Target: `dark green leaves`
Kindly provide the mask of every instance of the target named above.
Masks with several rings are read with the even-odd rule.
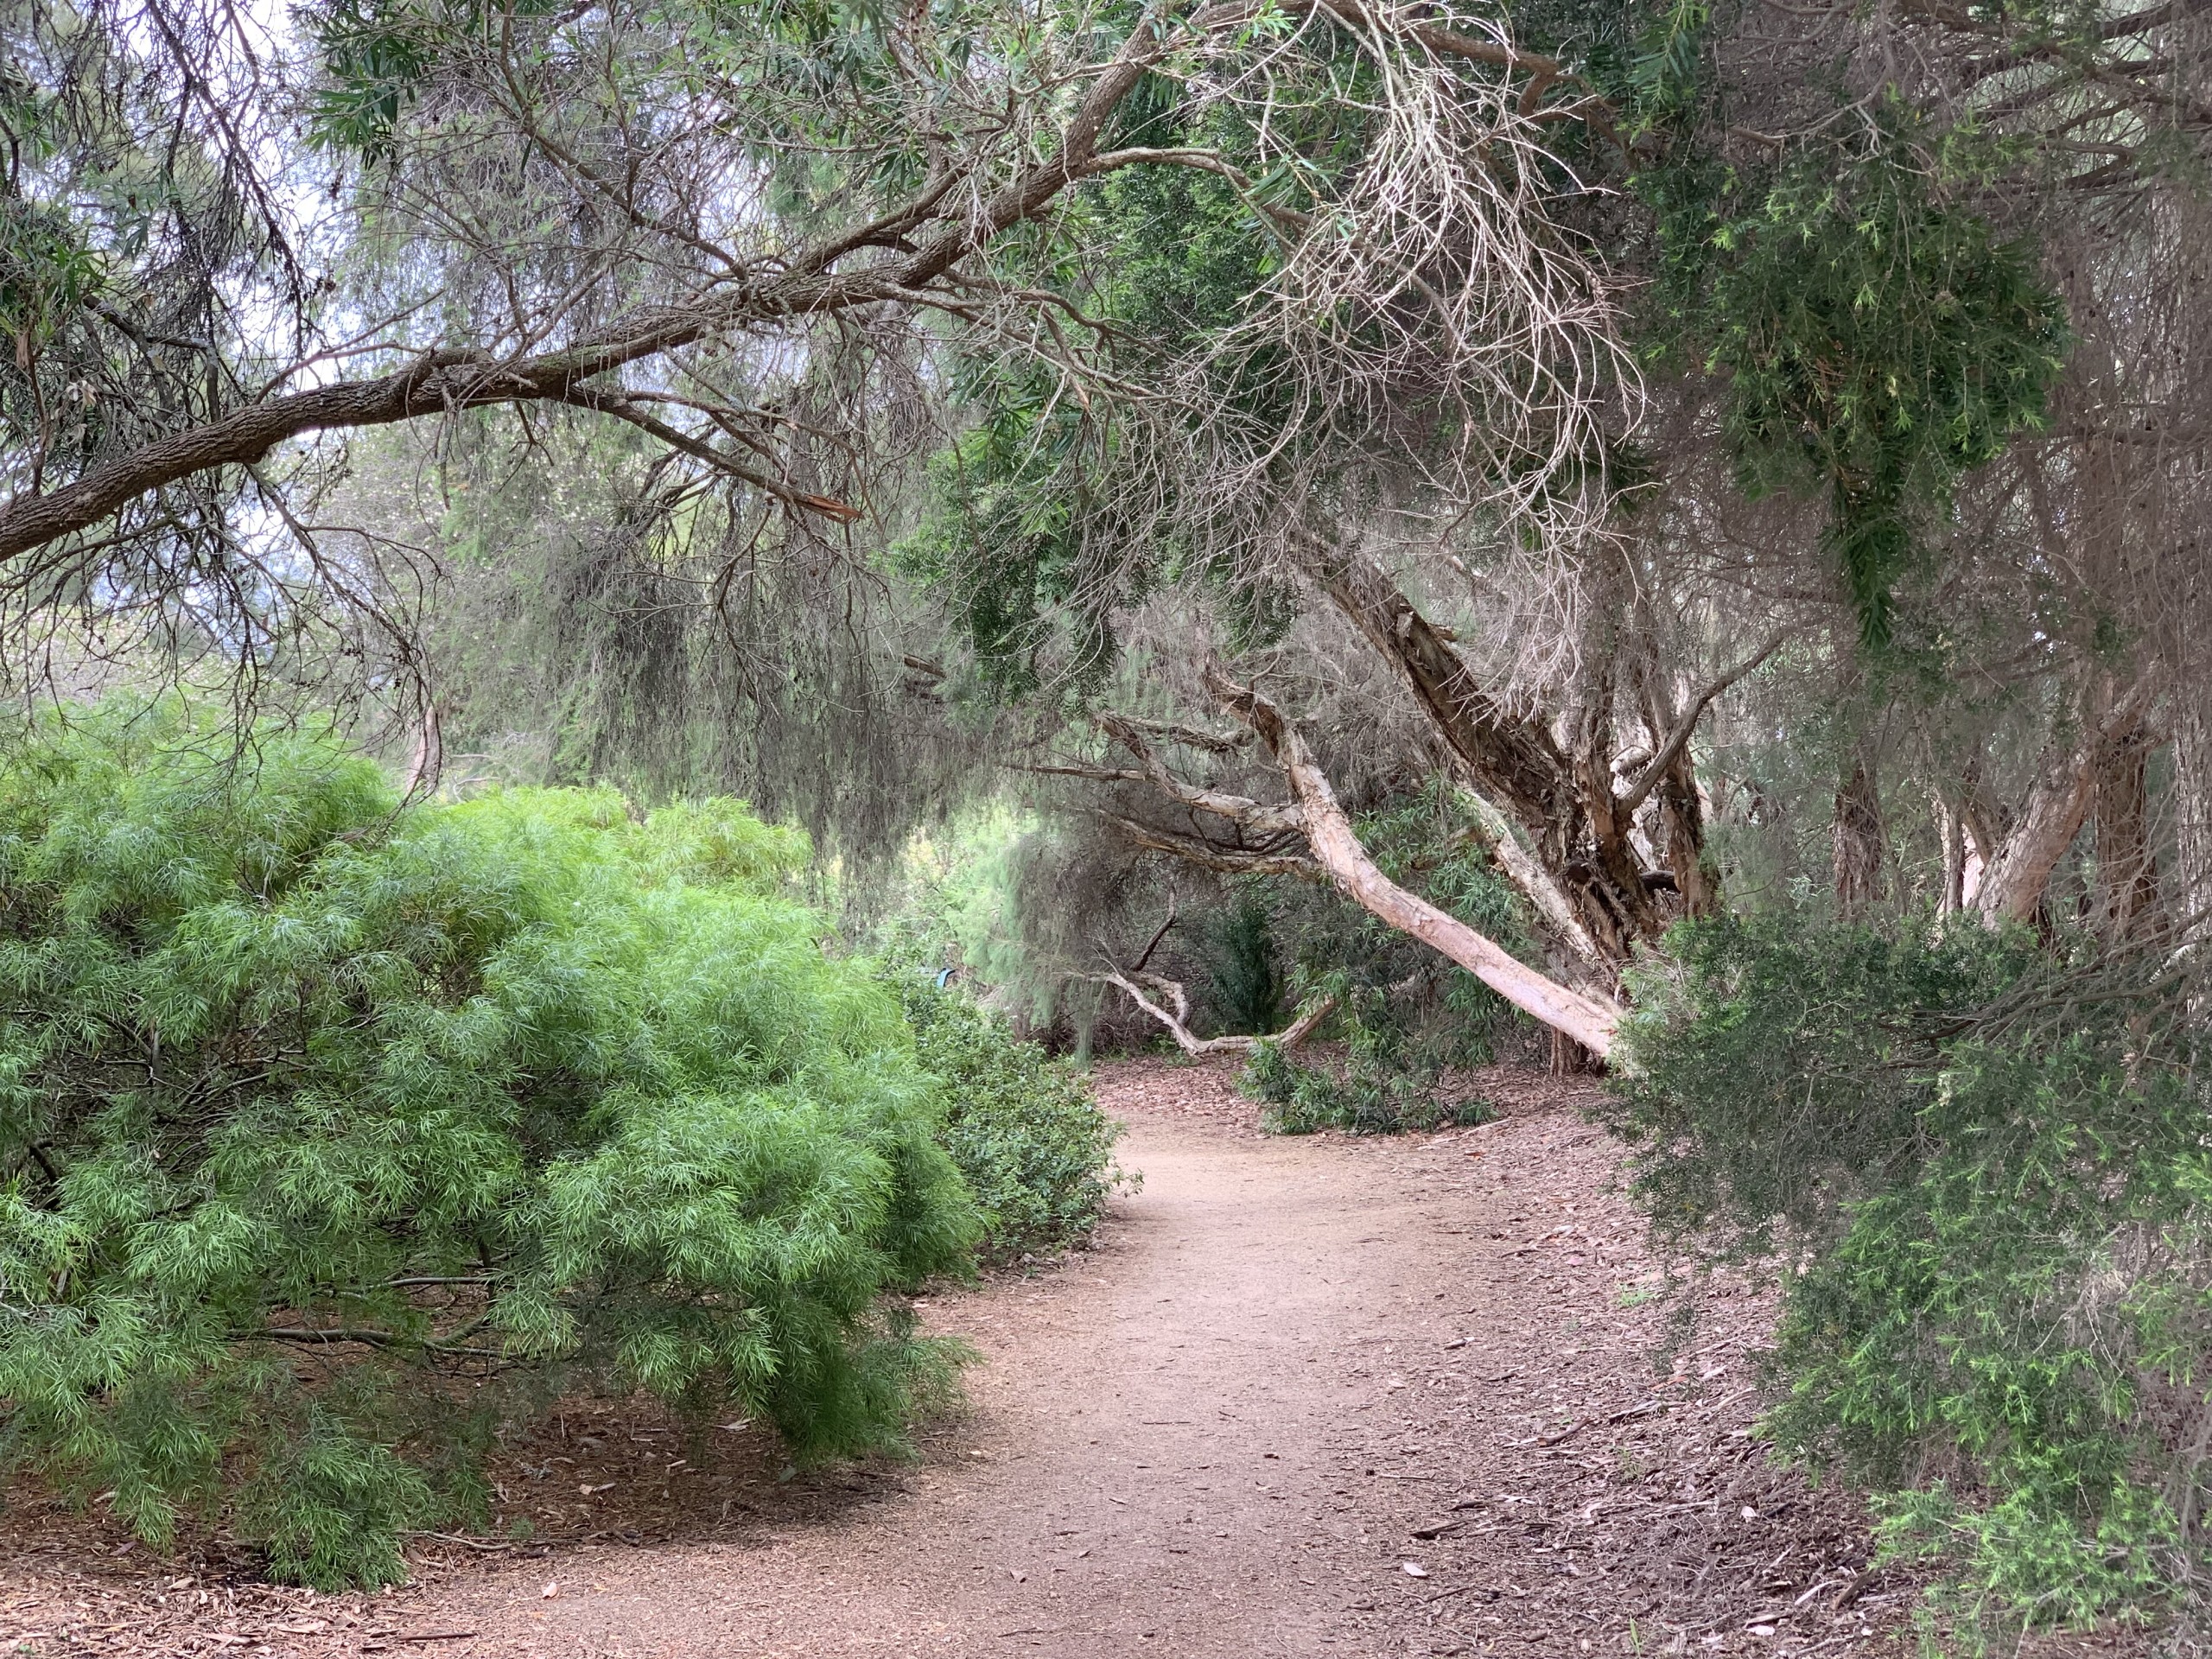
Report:
[[[2202,1503],[2202,1459],[2188,1444],[2202,1409],[2212,1315],[2200,1267],[2212,1230],[2202,1084],[2192,1079],[2195,1039],[2141,963],[2104,962],[1960,919],[1932,938],[1924,916],[1883,931],[1783,913],[1686,924],[1669,937],[1670,958],[1645,965],[1608,1121],[1637,1148],[1634,1192],[1661,1232],[1741,1258],[1779,1249],[1787,1264],[1767,1434],[1792,1456],[1833,1463],[1880,1490],[1889,1548],[1942,1564],[1964,1629],[1997,1634],[2146,1616],[2171,1586],[2203,1572],[2203,1546],[2177,1519]]]
[[[1747,490],[1817,489],[1831,500],[1829,543],[1868,644],[1890,642],[1896,584],[1912,569],[1959,474],[1993,460],[2014,435],[2037,427],[2069,342],[2059,302],[2037,274],[2030,250],[2004,242],[1969,205],[1943,158],[1916,143],[1910,113],[1894,108],[1850,145],[1808,144],[1770,168],[1735,166],[1693,152],[1641,175],[1639,188],[1658,213],[1660,272],[1651,349],[1724,381],[1723,425]],[[1660,92],[1675,82],[1655,70]]]

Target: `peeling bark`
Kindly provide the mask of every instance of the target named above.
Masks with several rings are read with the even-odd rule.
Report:
[[[2096,860],[2095,916],[2100,933],[2116,944],[2142,937],[2153,921],[2160,897],[2158,862],[2148,829],[2148,766],[2151,747],[2145,734],[2136,732],[2116,742],[2106,744],[2099,759],[2092,807]]]
[[[1834,800],[1833,833],[1834,891],[1840,914],[1857,916],[1882,896],[1887,858],[1887,842],[1881,803],[1870,757],[1863,747],[1854,756],[1852,769],[1840,785]]]
[[[1317,562],[1317,578],[1332,604],[1392,666],[1451,753],[1464,782],[1500,808],[1527,837],[1539,863],[1572,905],[1579,928],[1617,972],[1637,940],[1655,937],[1663,923],[1627,836],[1628,817],[1618,809],[1602,732],[1596,715],[1585,719],[1581,757],[1564,750],[1544,723],[1514,715],[1483,688],[1458,652],[1388,575],[1370,559],[1349,555]]]
[[[1977,907],[1988,922],[2032,920],[2042,904],[2053,874],[2083,826],[2095,801],[2101,772],[2116,749],[2142,741],[2149,705],[2148,687],[2140,681],[2109,701],[2104,714],[2069,750],[2046,760],[2014,824],[1990,861],[1976,897]]]

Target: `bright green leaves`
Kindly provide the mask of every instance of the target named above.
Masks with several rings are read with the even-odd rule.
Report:
[[[2061,303],[2037,273],[2031,251],[1998,239],[1941,155],[1916,141],[1913,117],[1894,106],[1851,144],[1805,144],[1770,167],[1730,166],[1686,144],[1674,158],[1638,175],[1638,189],[1656,213],[1658,270],[1649,352],[1717,377],[1724,383],[1723,428],[1749,492],[1810,488],[1830,498],[1829,543],[1866,642],[1879,646],[1891,640],[1896,585],[1913,570],[1961,474],[1993,460],[2013,436],[2037,427],[2068,346]],[[1645,64],[1656,119],[1674,118],[1688,107],[1677,63],[1694,29],[1670,30]]]
[[[1627,66],[1627,81],[1640,130],[1664,129],[1695,115],[1703,95],[1701,58],[1711,19],[1711,6],[1704,0],[1674,0],[1637,43],[1637,52]]]
[[[808,1455],[898,1444],[916,1395],[941,1390],[952,1357],[887,1327],[875,1306],[885,1289],[963,1267],[978,1224],[957,1173],[933,1140],[941,1107],[895,1004],[858,969],[823,956],[819,920],[791,896],[806,842],[720,801],[636,817],[613,791],[517,791],[404,813],[377,770],[326,742],[265,734],[244,757],[156,709],[41,734],[0,771],[0,963],[10,1013],[0,1023],[0,1396],[12,1402],[12,1450],[79,1491],[105,1491],[149,1539],[166,1539],[180,1507],[218,1509],[266,1541],[277,1572],[320,1584],[397,1573],[393,1530],[477,1502],[471,1451],[483,1416],[564,1387],[644,1388],[691,1410],[734,1406],[766,1416]]]

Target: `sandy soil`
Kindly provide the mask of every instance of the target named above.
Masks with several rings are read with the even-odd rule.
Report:
[[[1749,1436],[1751,1379],[1744,1354],[1769,1317],[1754,1295],[1722,1295],[1672,1370],[1653,1369],[1661,1323],[1637,1225],[1610,1188],[1616,1157],[1563,1088],[1529,1077],[1486,1079],[1510,1115],[1484,1128],[1383,1141],[1265,1138],[1223,1070],[1140,1062],[1106,1070],[1103,1097],[1131,1125],[1123,1160],[1144,1175],[1090,1249],[1058,1266],[934,1299],[925,1317],[980,1349],[969,1415],[933,1433],[919,1463],[791,1475],[753,1429],[718,1432],[703,1449],[647,1414],[565,1417],[501,1468],[502,1510],[538,1529],[532,1543],[492,1548],[419,1539],[416,1583],[395,1593],[322,1598],[263,1586],[218,1546],[158,1563],[92,1524],[18,1506],[0,1544],[0,1652],[435,1655],[442,1659],[871,1654],[1111,1656],[1891,1652],[1916,1586],[1866,1569],[1865,1521],[1848,1499],[1771,1469]]]

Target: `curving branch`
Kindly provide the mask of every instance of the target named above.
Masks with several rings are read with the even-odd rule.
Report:
[[[1262,692],[1233,680],[1217,661],[1204,668],[1204,682],[1224,709],[1250,727],[1276,760],[1303,815],[1306,836],[1313,855],[1343,893],[1388,925],[1430,945],[1532,1017],[1575,1041],[1602,1060],[1609,1055],[1619,1019],[1618,1009],[1557,982],[1522,963],[1494,941],[1452,915],[1388,880],[1361,845],[1329,782],[1299,731]]]
[[[625,405],[622,389],[600,378],[635,364],[741,330],[890,302],[907,304],[1005,231],[1032,218],[1092,170],[1100,137],[1119,106],[1183,31],[1150,19],[1140,24],[1078,103],[1052,159],[1029,168],[972,211],[953,212],[957,198],[944,181],[932,181],[907,207],[878,224],[899,226],[901,240],[934,223],[936,232],[898,260],[847,272],[835,266],[858,245],[849,233],[800,251],[772,270],[745,267],[709,283],[684,302],[646,308],[564,348],[496,358],[486,350],[431,350],[390,373],[264,399],[158,440],[51,491],[31,490],[0,505],[0,561],[10,560],[96,524],[139,499],[212,469],[256,465],[283,442],[318,433],[372,428],[474,408],[550,402],[601,410],[644,426],[649,418]],[[749,477],[789,505],[843,520],[855,515],[846,504],[802,495],[770,479]],[[1219,19],[1217,8],[1197,11],[1186,27],[1203,31]],[[737,463],[710,448],[706,458],[726,472]]]
[[[1973,901],[1987,923],[2031,920],[2041,905],[2054,872],[2088,818],[2101,779],[2117,752],[2141,745],[2146,739],[2154,692],[2147,677],[2114,692],[2107,686],[2108,704],[2069,750],[2048,756],[2011,828],[1991,855]]]
[[[1251,1053],[1265,1040],[1292,1050],[1302,1045],[1338,1005],[1337,997],[1327,995],[1304,1007],[1287,1028],[1271,1036],[1231,1035],[1199,1039],[1188,1029],[1190,1009],[1187,994],[1179,982],[1147,973],[1130,977],[1111,968],[1096,979],[1122,989],[1141,1010],[1160,1023],[1184,1052],[1195,1057],[1225,1052]],[[1168,997],[1174,1006],[1172,1012],[1147,995],[1143,987],[1147,984]]]
[[[1636,779],[1618,796],[1618,810],[1623,817],[1632,816],[1687,747],[1712,702],[1763,664],[1802,629],[1796,624],[1776,632],[1750,657],[1707,685],[1689,703],[1660,747]]]

